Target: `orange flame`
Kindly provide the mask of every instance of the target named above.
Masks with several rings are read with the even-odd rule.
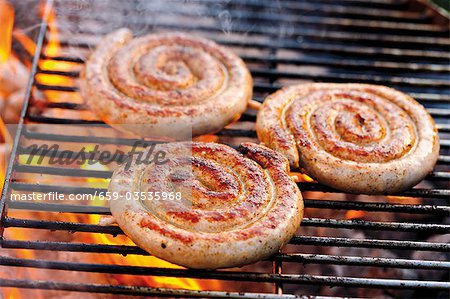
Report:
[[[206,135],[198,136],[193,138],[193,141],[202,142],[217,142],[219,138],[217,135],[216,135],[208,134],[210,135]]]
[[[423,203],[423,199],[419,197],[411,197],[393,196],[386,196],[387,202],[392,203],[411,204],[421,204]]]
[[[11,52],[12,38],[12,33],[14,21],[14,10],[12,6],[5,0],[0,0],[0,19],[2,23],[0,27],[0,63],[6,62],[10,56]]]
[[[40,6],[40,12],[43,19],[46,20],[48,27],[48,34],[47,43],[43,51],[43,52],[48,59],[42,59],[39,63],[40,70],[67,71],[73,70],[79,65],[76,63],[52,60],[51,58],[56,56],[61,55],[61,50],[58,26],[56,19],[56,15],[53,9],[47,10],[45,5]],[[69,86],[74,86],[74,80],[66,76],[39,73],[36,77],[37,81],[42,84],[50,85]],[[46,97],[49,101],[57,101],[61,96],[61,92],[48,90],[44,92]]]
[[[12,144],[12,139],[2,119],[0,117],[0,188],[3,188],[3,186],[5,178],[5,172],[7,164],[6,163],[8,147]]]
[[[289,174],[292,180],[297,183],[304,182],[314,182],[314,179],[313,179],[307,175],[303,173],[297,172],[290,172]]]
[[[15,29],[13,33],[14,38],[22,44],[22,45],[29,54],[32,55],[35,53],[36,49],[36,45],[33,40],[28,37],[24,32],[18,29]]]
[[[20,292],[19,289],[10,289],[10,293],[9,291],[8,295],[4,296],[4,298],[10,299],[14,299],[21,298]]]
[[[365,211],[352,210],[348,210],[345,215],[345,219],[349,220],[358,219],[365,218],[363,217],[367,214],[366,213]]]

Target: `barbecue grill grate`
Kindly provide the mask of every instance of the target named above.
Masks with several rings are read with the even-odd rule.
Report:
[[[444,295],[450,288],[448,278],[449,260],[412,259],[412,252],[432,252],[448,254],[450,246],[447,242],[428,242],[427,237],[447,234],[449,230],[450,126],[448,119],[450,112],[449,20],[435,10],[419,1],[393,0],[363,0],[277,1],[263,0],[219,1],[205,0],[175,1],[47,1],[47,7],[54,6],[57,15],[62,53],[55,56],[45,52],[49,35],[47,22],[42,23],[22,118],[24,123],[75,126],[79,125],[96,126],[103,122],[86,116],[87,108],[78,100],[76,80],[85,57],[102,35],[122,26],[131,27],[137,34],[159,30],[183,30],[205,36],[234,49],[249,65],[255,81],[255,100],[262,101],[265,95],[290,82],[365,82],[392,86],[410,94],[424,105],[437,122],[441,139],[441,153],[435,171],[426,178],[428,185],[395,195],[404,197],[404,203],[387,202],[375,196],[365,201],[354,201],[355,194],[342,201],[343,193],[313,182],[298,183],[305,196],[306,215],[311,210],[323,211],[325,217],[306,217],[298,234],[289,242],[296,252],[280,253],[269,260],[274,264],[261,271],[205,271],[156,267],[17,258],[0,256],[0,266],[131,275],[194,278],[201,280],[235,281],[274,284],[273,293],[250,292],[231,292],[226,289],[214,291],[196,291],[128,285],[110,285],[94,283],[44,281],[29,279],[0,279],[0,286],[34,289],[153,296],[223,298],[293,298],[296,286],[313,285],[304,295],[318,295],[319,286],[345,287],[343,296],[355,296],[354,290],[362,288],[381,288],[394,291],[404,289],[411,290],[415,296]],[[9,201],[10,194],[24,192],[47,192],[97,194],[105,189],[84,185],[79,186],[41,183],[41,176],[99,180],[106,182],[112,171],[24,165],[17,157],[29,153],[24,145],[31,140],[66,142],[77,144],[115,144],[132,145],[136,140],[61,134],[54,131],[43,133],[30,130],[20,123],[1,201],[2,216],[1,227],[5,229],[16,228],[112,235],[124,234],[117,226],[101,226],[97,224],[64,221],[64,214],[109,215],[109,208],[77,204]],[[96,253],[100,257],[107,254],[149,255],[137,246],[48,240],[27,240],[2,238],[2,248],[71,252]],[[365,267],[438,271],[447,275],[443,282],[425,278],[367,277],[355,275],[349,276],[318,274],[305,266],[298,275],[285,271],[289,264],[344,265],[358,269]],[[234,140],[255,139],[255,131],[239,125],[255,122],[255,113],[249,109],[242,117],[239,123],[218,132],[219,140],[235,146]],[[351,211],[364,211],[371,215],[381,215],[378,220],[357,220],[327,217],[326,211]],[[60,212],[59,221],[11,217],[9,212],[22,211]],[[347,255],[345,250],[354,248],[391,250],[397,257],[368,257]],[[32,109],[39,92],[56,91],[59,100],[46,103],[45,108]],[[68,62],[79,65],[73,71],[41,67],[41,61]],[[40,75],[53,75],[70,79],[71,85],[41,83]],[[382,221],[384,215],[412,215],[409,221]],[[364,239],[338,233],[347,230],[364,232]],[[329,254],[303,253],[316,248],[330,248]],[[317,234],[317,228],[327,230],[328,234]]]

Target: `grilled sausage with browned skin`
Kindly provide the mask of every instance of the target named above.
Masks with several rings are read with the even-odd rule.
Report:
[[[424,107],[405,94],[387,87],[363,84],[346,84],[314,83],[286,87],[267,97],[257,117],[257,136],[263,144],[285,155],[289,160],[292,167],[301,167],[310,175],[321,183],[342,190],[355,193],[378,194],[394,193],[413,187],[432,171],[439,154],[439,140],[436,127],[433,120]]]
[[[276,253],[292,237],[299,226],[303,215],[303,201],[299,189],[289,176],[289,165],[287,159],[281,155],[263,146],[249,143],[240,145],[239,152],[223,144],[191,142],[156,145],[155,152],[162,151],[166,153],[166,163],[158,165],[138,163],[136,156],[131,162],[131,168],[126,170],[126,163],[115,171],[108,190],[121,195],[119,199],[111,201],[110,206],[112,214],[121,228],[137,245],[155,256],[176,264],[192,268],[213,269],[240,266],[267,258]],[[127,200],[131,193],[138,192],[143,196],[149,196],[150,192],[176,192],[182,200],[176,200],[177,196],[172,196],[172,200]]]
[[[145,137],[164,137],[180,139],[188,139],[189,137],[218,131],[240,116],[244,112],[252,94],[252,78],[243,61],[229,50],[209,40],[180,33],[170,33],[152,34],[133,39],[131,31],[127,29],[121,29],[108,35],[100,41],[97,48],[86,63],[81,75],[80,86],[81,94],[91,109],[103,120],[107,123]]]

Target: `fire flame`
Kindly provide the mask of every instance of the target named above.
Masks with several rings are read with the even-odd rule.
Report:
[[[9,149],[9,145],[13,144],[12,143],[12,139],[2,119],[0,117],[0,188],[3,188],[3,184],[5,179],[5,172],[6,166],[7,152]]]
[[[348,210],[345,215],[345,219],[349,220],[358,219],[363,219],[366,214],[366,212],[365,211],[353,210]]]
[[[12,33],[14,21],[14,10],[12,6],[5,0],[0,0],[0,17],[2,24],[0,27],[0,64],[6,62],[10,56],[11,52],[12,40]]]
[[[50,58],[61,55],[61,49],[58,26],[56,19],[56,15],[53,9],[48,10],[44,4],[40,8],[41,17],[47,22],[48,28],[47,44],[43,50],[43,54],[50,59],[40,59],[39,66],[40,70],[67,71],[74,70],[79,64],[65,61],[55,61]],[[66,76],[39,73],[36,77],[36,79],[39,83],[48,85],[69,86],[74,86],[74,80]],[[61,97],[61,92],[48,90],[44,92],[46,100],[58,102]]]
[[[204,135],[196,137],[193,138],[193,141],[200,142],[217,142],[219,138],[217,135],[207,134],[209,135]]]
[[[34,55],[34,54],[36,50],[36,45],[31,38],[28,37],[24,32],[19,29],[17,29],[13,31],[13,36],[16,40],[20,42],[21,44],[30,55]],[[31,65],[30,63],[29,67]]]
[[[304,182],[314,182],[314,179],[313,179],[309,176],[306,174],[298,172],[292,172],[292,170],[289,174],[292,180],[297,183]]]

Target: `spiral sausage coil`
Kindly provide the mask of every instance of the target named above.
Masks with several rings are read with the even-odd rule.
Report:
[[[131,163],[132,167],[127,170],[125,165],[116,170],[112,179],[109,190],[123,195],[121,199],[111,202],[111,211],[118,224],[135,243],[152,254],[173,263],[193,268],[203,268],[210,269],[239,266],[266,258],[277,252],[293,235],[300,224],[303,212],[303,201],[297,186],[288,175],[289,167],[288,161],[281,155],[265,147],[249,143],[240,145],[239,152],[223,144],[207,143],[182,143],[159,144],[155,150],[167,153],[167,162],[160,165],[137,163],[136,157]],[[125,200],[127,192],[147,194],[153,192],[179,192],[182,200]]]
[[[439,141],[436,127],[431,117],[421,105],[407,95],[388,87],[360,84],[342,84],[314,83],[287,87],[269,96],[265,101],[257,117],[257,131],[259,139],[266,145],[281,152],[289,159],[291,166],[303,168],[306,172],[323,184],[349,192],[373,194],[395,193],[409,188],[415,185],[431,171],[437,160],[439,152]]]
[[[237,118],[244,112],[252,94],[252,78],[243,61],[229,50],[209,40],[180,33],[171,33],[151,34],[133,39],[131,31],[127,29],[120,29],[104,37],[86,63],[81,75],[80,88],[81,94],[91,109],[107,123],[132,132],[144,137],[164,137],[180,139],[218,131]]]

